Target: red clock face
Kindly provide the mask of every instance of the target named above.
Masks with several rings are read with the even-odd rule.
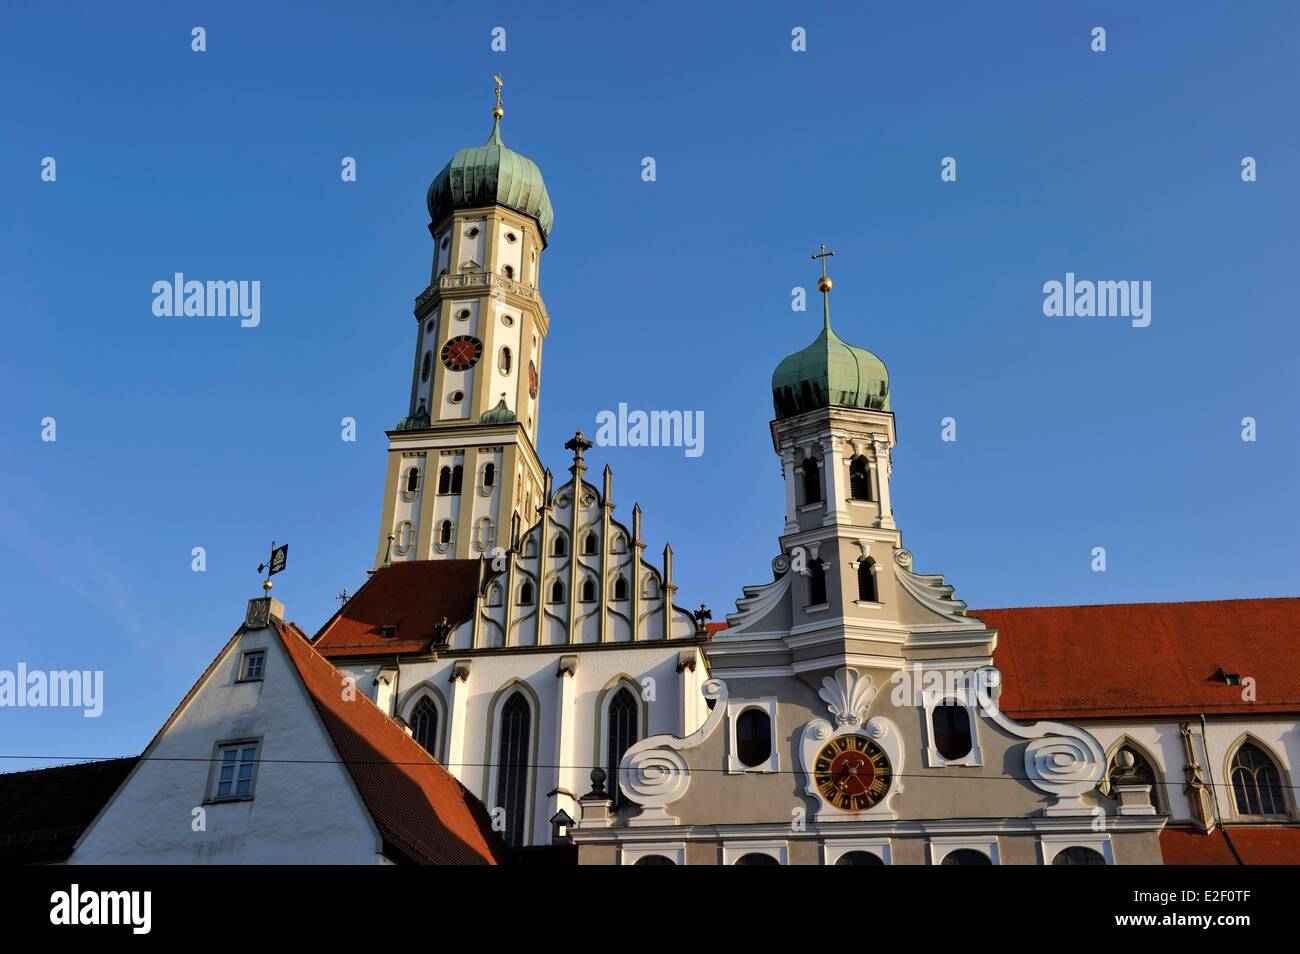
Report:
[[[450,339],[443,347],[441,353],[441,359],[447,368],[454,371],[463,371],[475,366],[482,352],[482,343],[474,336],[462,335]]]
[[[876,805],[889,790],[892,771],[887,755],[871,740],[862,735],[852,734],[832,739],[817,753],[814,769],[814,780],[821,795],[828,802],[845,811],[861,811]]]
[[[528,370],[529,389],[530,395],[534,400],[537,396],[539,383],[539,376],[534,362],[530,360]]]

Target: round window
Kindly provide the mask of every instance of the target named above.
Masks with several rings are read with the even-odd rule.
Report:
[[[479,228],[475,226],[468,229],[465,234],[470,238],[476,238],[480,233]]]
[[[458,320],[466,320],[470,317],[471,313],[469,309],[464,308],[458,311],[456,316]]]
[[[458,404],[462,402],[465,396],[464,392],[460,390],[455,390],[449,396],[449,401],[454,404]]]
[[[509,315],[503,315],[502,320],[503,324],[508,327],[514,325],[514,320],[513,316]]]

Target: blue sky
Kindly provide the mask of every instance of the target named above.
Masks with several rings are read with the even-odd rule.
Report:
[[[387,429],[406,412],[414,328],[410,308],[429,277],[426,186],[455,150],[487,138],[493,72],[506,77],[505,142],[540,163],[557,213],[541,284],[552,318],[541,389],[541,455],[556,471],[568,464],[563,441],[616,405],[705,412],[705,454],[689,459],[677,448],[596,448],[590,463],[614,467],[620,518],[640,502],[652,553],[672,542],[680,602],[726,615],[744,584],[768,581],[785,499],[768,432],[771,369],[817,335],[817,306],[793,314],[789,290],[816,283],[809,255],[823,241],[835,249],[833,315],[838,334],[888,362],[898,427],[892,498],[918,570],[943,573],[972,607],[1294,595],[1297,591],[1296,216],[1300,195],[1295,4],[1128,4],[647,4],[623,12],[581,4],[324,3],[287,10],[260,3],[9,4],[0,15],[0,281],[8,347],[1,351],[0,668],[104,669],[106,713],[98,720],[59,710],[0,711],[0,752],[98,757],[138,752],[238,624],[271,538],[292,544],[275,592],[310,633],[336,609],[335,593],[362,584],[377,534]],[[262,281],[262,323],[154,317],[151,284],[180,270],[192,277]],[[1044,317],[1042,284],[1065,276],[1152,282],[1152,322]],[[359,181],[340,182],[341,157],[357,158]],[[339,440],[341,417],[357,418],[358,441]],[[1107,28],[1107,52],[1089,50],[1091,27]],[[942,157],[958,159],[958,181],[940,182]],[[208,52],[190,51],[191,27],[207,29]],[[1242,157],[1258,159],[1258,182],[1241,182]],[[506,27],[507,52],[490,52],[492,27]],[[192,547],[207,548],[207,572],[191,572]],[[57,182],[40,181],[42,157],[57,159]],[[793,27],[807,28],[807,53],[790,50]],[[58,442],[41,442],[43,417],[56,417]],[[1240,440],[1244,416],[1258,420],[1258,441]],[[1107,548],[1107,572],[1091,572],[1094,546]],[[656,158],[657,182],[641,181],[642,157]],[[946,416],[957,418],[957,442],[939,440]]]

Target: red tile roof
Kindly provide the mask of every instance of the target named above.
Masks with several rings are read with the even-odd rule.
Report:
[[[471,559],[409,561],[378,569],[321,629],[312,642],[319,652],[331,658],[405,654],[429,654],[436,631],[445,618],[452,627],[472,616],[479,585],[482,560]],[[395,626],[395,635],[383,636],[383,627]]]
[[[275,627],[360,795],[385,840],[409,860],[420,864],[494,864],[507,855],[503,844],[493,832],[485,809],[450,773],[358,690],[348,702],[344,697],[345,677],[309,643],[297,627],[276,622]]]
[[[83,830],[96,816],[139,760],[130,757],[25,771],[0,774],[0,864],[50,863],[66,860]]]
[[[970,613],[999,632],[994,658],[1003,675],[1002,709],[1022,721],[1039,718],[1178,717],[1201,713],[1270,714],[1300,713],[1300,598],[1277,598],[1175,603],[1156,603],[979,610]],[[1244,701],[1242,686],[1231,686],[1214,676],[1219,669],[1255,679],[1255,701]]]
[[[1161,832],[1160,841],[1163,860],[1166,865],[1300,865],[1300,828],[1262,827],[1218,827],[1209,835],[1193,830],[1166,828]]]

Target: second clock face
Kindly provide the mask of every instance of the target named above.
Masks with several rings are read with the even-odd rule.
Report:
[[[530,360],[528,368],[530,398],[531,397],[535,399],[537,396],[539,384],[539,376],[534,362]]]
[[[462,335],[449,339],[441,350],[441,359],[447,368],[454,371],[464,371],[474,366],[480,358],[482,351],[482,344],[477,338],[467,335]]]
[[[846,811],[863,811],[879,803],[889,790],[892,779],[892,769],[887,756],[877,744],[864,735],[847,734],[832,739],[817,753],[814,764],[814,780],[820,794],[828,803]]]

